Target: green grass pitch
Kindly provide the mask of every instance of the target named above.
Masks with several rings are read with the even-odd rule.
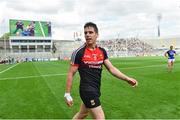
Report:
[[[100,100],[105,113],[106,118],[113,119],[180,119],[180,59],[177,55],[173,72],[167,72],[167,60],[163,57],[136,57],[122,58],[110,59],[113,64],[124,73],[138,80],[139,84],[138,88],[133,88],[125,82],[117,79],[108,73],[104,66],[102,77],[101,93],[102,93]],[[21,63],[14,65],[0,65],[0,118],[17,119],[71,119],[75,113],[79,110],[79,106],[81,102],[78,91],[79,83],[79,77],[78,73],[74,76],[73,86],[71,94],[74,99],[74,103],[73,107],[69,108],[66,105],[63,99],[67,72],[69,64],[69,61],[56,61],[54,62],[33,62]]]

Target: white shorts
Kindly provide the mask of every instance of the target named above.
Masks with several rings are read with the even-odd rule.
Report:
[[[174,59],[168,59],[168,62],[174,62],[176,60]]]

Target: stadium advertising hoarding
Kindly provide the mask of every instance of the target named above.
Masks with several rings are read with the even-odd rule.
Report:
[[[42,37],[51,37],[51,22],[47,21],[36,21],[24,20],[20,20],[10,19],[9,22],[10,32],[10,36],[27,36]]]

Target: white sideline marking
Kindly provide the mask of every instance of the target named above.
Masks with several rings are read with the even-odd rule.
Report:
[[[159,65],[153,65],[145,66],[137,67],[133,67],[121,68],[119,69],[131,69],[144,68],[153,67],[164,66],[166,65],[163,64]]]
[[[19,64],[19,63],[16,64],[0,72],[0,74],[5,72],[11,69]]]
[[[7,80],[12,79],[18,79],[31,78],[43,77],[56,76],[60,76],[67,75],[67,73],[64,73],[60,74],[54,74],[42,75],[30,76],[18,77],[14,77],[4,78],[0,78],[0,80],[6,80],[9,79]]]
[[[18,79],[31,78],[44,77],[48,76],[46,77],[53,76],[60,76],[67,75],[67,73],[62,73],[60,74],[55,74],[41,75],[31,76],[17,77],[1,78],[0,79],[1,80],[14,79]],[[162,66],[166,66],[163,64],[161,65],[151,65],[147,66],[135,67],[119,68],[122,69],[135,69],[142,68],[153,67]],[[10,69],[13,67],[16,67],[14,66],[11,67],[7,69]],[[6,69],[5,71],[4,69],[4,72],[8,70]],[[3,71],[2,70],[2,72],[3,72]],[[0,71],[0,73],[1,73],[1,72]]]

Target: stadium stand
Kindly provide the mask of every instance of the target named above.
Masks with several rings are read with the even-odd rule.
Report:
[[[36,61],[59,60],[69,60],[71,55],[73,51],[81,46],[81,45],[85,43],[77,36],[77,38],[73,40],[56,40],[52,39],[50,32],[47,26],[46,22],[34,21],[32,21],[36,23],[36,34],[32,36],[28,36],[18,35],[14,34],[14,31],[16,31],[15,22],[18,20],[10,20],[11,30],[10,34],[9,39],[1,39],[0,42],[0,63],[11,63],[23,61]],[[178,54],[180,53],[180,37],[178,36],[171,36],[167,37],[157,37],[145,38],[141,37],[137,38],[136,37],[126,38],[117,38],[105,40],[99,40],[97,41],[98,45],[103,47],[104,48],[105,48],[108,53],[109,57],[116,57],[139,56],[162,56],[166,50],[168,50],[170,45],[173,45]],[[31,21],[23,21],[25,25],[26,24],[29,25],[29,22],[32,23]],[[40,32],[43,30],[45,32]],[[41,35],[40,33],[45,33]]]
[[[115,39],[104,41],[99,41],[98,44],[106,49],[110,57],[114,57],[131,56],[140,56],[151,55],[151,54],[153,51],[153,47],[150,45],[142,41],[137,38],[129,38],[125,39],[121,38],[122,39]]]
[[[175,46],[177,53],[180,53],[180,46],[179,37],[169,37],[164,38],[129,38],[123,39],[125,38],[120,38],[105,40],[100,40],[98,41],[98,45],[103,47],[104,48],[105,48],[108,53],[109,57],[117,57],[138,56],[163,56],[165,51],[169,48],[170,44],[171,45]],[[46,43],[40,43],[44,46],[38,47],[39,42],[35,48],[33,45],[29,45],[29,46],[23,49],[22,47],[12,47],[11,49],[11,46],[8,41],[7,39],[6,42],[6,47],[4,47],[4,42],[0,40],[0,51],[1,61],[3,60],[8,61],[8,59],[12,59],[13,58],[17,61],[37,61],[58,60],[69,60],[72,53],[72,52],[84,43],[84,41],[68,40],[52,40],[51,46],[46,48]]]

